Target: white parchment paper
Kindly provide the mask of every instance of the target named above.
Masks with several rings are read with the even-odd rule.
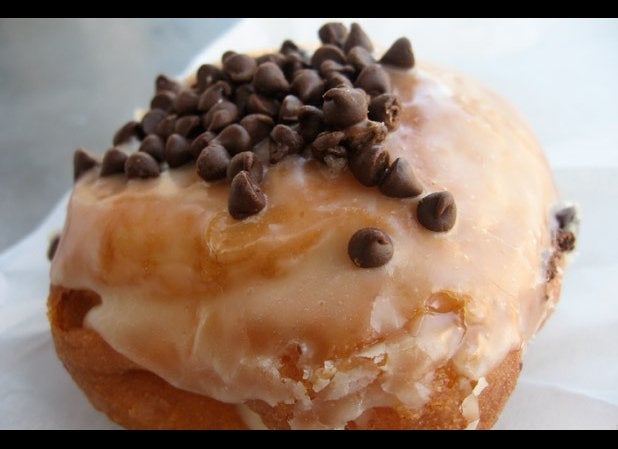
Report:
[[[576,256],[566,275],[561,302],[553,318],[530,345],[519,383],[497,425],[498,429],[575,428],[618,429],[618,302],[615,291],[618,287],[618,85],[618,20],[445,20],[373,19],[360,21],[376,44],[383,48],[403,34],[411,38],[417,58],[453,67],[477,77],[514,102],[527,116],[545,149],[563,198],[580,204],[583,217]],[[45,257],[49,234],[63,226],[68,194],[63,197],[40,226],[20,242],[0,255],[0,428],[36,428],[111,429],[118,427],[93,409],[56,358],[46,317],[49,265]],[[197,56],[185,73],[204,62],[217,60],[224,50],[247,51],[262,48],[275,48],[288,36],[301,44],[318,44],[316,30],[324,20],[264,19],[241,22]]]

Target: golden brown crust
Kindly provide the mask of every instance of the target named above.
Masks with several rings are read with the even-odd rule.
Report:
[[[246,425],[234,406],[200,395],[177,389],[156,375],[143,369],[114,350],[95,332],[81,326],[85,313],[101,300],[94,292],[52,286],[48,302],[48,313],[57,353],[66,368],[96,408],[107,414],[112,420],[127,428],[142,429],[245,429]],[[422,410],[413,413],[406,409],[378,408],[369,410],[357,421],[348,423],[347,428],[392,429],[461,429],[469,425],[461,412],[461,403],[471,391],[461,388],[460,379],[449,364],[437,371],[433,384],[435,393]],[[521,367],[521,351],[513,351],[486,377],[488,385],[479,396],[480,421],[479,428],[489,428],[494,424],[514,387]],[[270,428],[288,429],[289,410],[284,405],[273,408],[260,401],[253,401],[246,404],[261,416],[264,423]]]
[[[127,428],[136,429],[246,429],[234,406],[217,401],[207,397],[177,389],[154,374],[141,368],[113,349],[95,332],[80,326],[88,308],[97,304],[100,300],[94,292],[70,290],[52,286],[48,302],[48,313],[57,354],[66,368],[97,409],[105,413],[114,421]]]

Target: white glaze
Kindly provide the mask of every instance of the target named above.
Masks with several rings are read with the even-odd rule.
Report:
[[[269,202],[264,212],[243,221],[234,221],[227,212],[227,186],[224,182],[209,184],[197,177],[193,167],[164,171],[157,180],[127,180],[122,176],[99,178],[95,169],[81,177],[71,198],[65,229],[52,266],[52,283],[75,289],[90,289],[101,295],[102,304],[89,312],[85,324],[99,333],[117,351],[176,386],[235,404],[258,398],[270,404],[294,404],[293,428],[341,427],[371,407],[397,405],[419,408],[429,399],[433,370],[451,360],[459,373],[473,381],[483,377],[512,350],[522,347],[536,330],[544,314],[545,255],[550,249],[551,208],[557,197],[544,156],[519,114],[493,93],[461,75],[424,65],[412,75],[393,72],[393,84],[404,105],[402,126],[385,140],[392,159],[405,156],[428,192],[446,189],[454,195],[458,210],[456,226],[446,234],[433,233],[420,226],[415,217],[416,199],[392,199],[359,184],[347,170],[336,177],[319,163],[292,156],[269,170],[262,185]],[[349,260],[346,249],[350,235],[366,225],[380,227],[391,235],[395,250],[392,261],[378,269],[359,269]],[[477,395],[472,392],[464,414],[473,425],[478,418]],[[300,376],[283,375],[281,358],[294,356]]]

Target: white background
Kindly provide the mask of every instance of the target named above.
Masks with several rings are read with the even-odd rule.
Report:
[[[578,203],[583,213],[576,257],[567,272],[562,298],[556,313],[529,348],[520,381],[496,428],[595,428],[618,429],[618,302],[614,291],[618,285],[618,228],[618,20],[471,20],[373,19],[360,21],[377,46],[384,48],[402,34],[411,38],[417,58],[459,69],[480,79],[516,104],[526,115],[546,151],[563,198]],[[45,315],[49,265],[45,258],[48,234],[62,226],[66,204],[66,195],[34,233],[0,255],[0,428],[117,428],[109,420],[94,410],[68,376],[55,356]],[[324,20],[277,19],[241,22],[202,53],[190,66],[218,59],[222,51],[276,47],[288,36],[302,44],[317,45],[317,29]]]

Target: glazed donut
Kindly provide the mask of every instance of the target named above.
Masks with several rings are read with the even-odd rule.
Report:
[[[400,38],[376,62],[371,43],[361,27],[330,23],[318,31],[323,44],[311,56],[287,40],[279,52],[255,57],[226,51],[219,66],[204,64],[192,78],[181,83],[160,75],[149,112],[120,129],[102,160],[81,148],[75,153],[75,182],[62,235],[53,252],[48,313],[58,357],[95,407],[126,428],[271,429],[444,429],[491,428],[517,382],[526,345],[553,310],[558,300],[566,254],[575,247],[576,209],[561,206],[544,153],[517,110],[479,83],[455,72],[415,61],[409,40]]]

